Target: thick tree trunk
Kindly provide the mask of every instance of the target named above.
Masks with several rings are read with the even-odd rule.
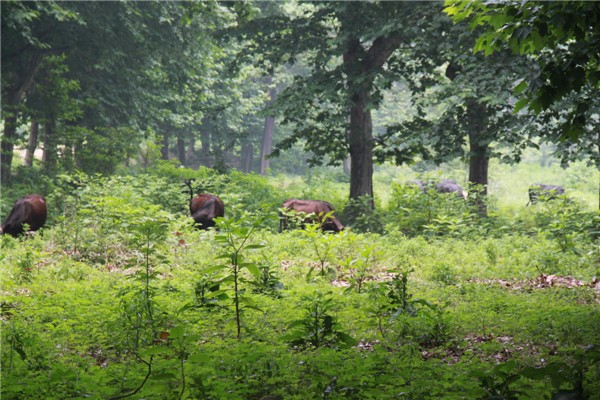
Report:
[[[350,38],[347,43],[347,48],[343,56],[343,60],[348,74],[348,86],[350,90],[350,116],[348,136],[349,153],[351,160],[350,183],[350,200],[357,200],[361,197],[367,197],[370,209],[374,209],[373,194],[373,185],[372,181],[373,167],[372,151],[373,147],[372,126],[371,114],[367,107],[369,102],[371,83],[365,81],[365,75],[371,67],[361,60],[365,56],[365,52],[358,38]],[[355,215],[366,210],[350,210],[350,214]],[[357,81],[361,78],[362,82]]]
[[[62,154],[62,158],[61,167],[65,169],[66,171],[73,172],[75,168],[74,148],[73,147],[72,143],[68,142],[70,143],[65,144],[63,153]]]
[[[488,141],[480,139],[486,137],[485,130],[487,126],[486,116],[486,106],[474,100],[467,101],[467,114],[469,130],[469,184],[478,186],[481,189],[476,193],[475,202],[479,209],[480,214],[487,217],[487,210],[486,201],[488,181],[489,155],[489,145]]]
[[[56,171],[57,161],[57,150],[55,134],[56,122],[54,117],[50,117],[48,121],[44,125],[44,136],[43,155],[42,160],[45,172],[50,176],[54,175]]]
[[[36,121],[31,121],[30,126],[28,142],[25,155],[24,164],[27,167],[32,167],[35,154],[35,151],[37,147],[38,141],[39,123]]]
[[[372,41],[369,47],[364,47],[356,37],[349,37],[346,43],[346,49],[343,55],[344,70],[347,74],[347,85],[350,91],[350,124],[348,136],[349,151],[351,159],[350,188],[350,199],[353,200],[367,196],[370,209],[374,209],[373,192],[373,161],[372,154],[373,148],[372,123],[370,107],[371,94],[374,77],[401,43],[401,38],[397,33],[386,36],[381,36]]]
[[[350,113],[349,150],[351,161],[350,188],[350,199],[357,199],[365,196],[370,198],[369,203],[370,208],[374,209],[373,196],[373,183],[372,179],[373,171],[373,161],[372,154],[373,144],[371,112],[365,107],[368,103],[368,93],[361,93],[353,96],[353,103]]]
[[[261,148],[260,161],[259,173],[265,176],[270,165],[270,160],[266,157],[271,153],[272,147],[272,139],[275,126],[275,118],[272,116],[268,116],[265,120],[263,136]],[[271,103],[276,97],[276,92],[274,88],[269,90],[270,100]]]
[[[177,137],[177,141],[178,157],[180,162],[182,166],[187,166],[186,163],[186,156],[185,143],[184,139],[181,135]]]

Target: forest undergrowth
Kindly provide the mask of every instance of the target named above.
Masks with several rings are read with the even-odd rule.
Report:
[[[2,399],[128,398],[161,399],[387,399],[501,399],[600,398],[600,345],[598,213],[576,199],[557,199],[508,216],[490,206],[490,216],[484,219],[467,203],[452,196],[426,196],[403,184],[392,184],[387,206],[356,220],[347,230],[334,234],[321,232],[317,226],[277,233],[277,207],[286,195],[261,177],[239,174],[217,175],[210,171],[166,169],[150,174],[111,177],[68,175],[54,181],[46,196],[52,211],[46,229],[26,238],[1,237]],[[220,194],[226,205],[226,215],[216,230],[198,231],[186,211],[188,197],[180,182],[192,176],[208,191]],[[316,188],[302,187],[306,196]]]

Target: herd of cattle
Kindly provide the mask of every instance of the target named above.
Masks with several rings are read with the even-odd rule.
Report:
[[[25,227],[30,231],[35,231],[43,227],[46,221],[47,213],[46,201],[42,196],[35,194],[30,194],[16,201],[11,211],[0,227],[0,235],[7,234],[17,237],[25,232]],[[345,228],[334,214],[335,210],[330,203],[318,200],[311,200],[289,199],[284,202],[280,214],[280,220],[279,233],[288,228],[289,224],[289,216],[294,213],[300,213],[303,217],[302,224],[313,223],[319,223],[323,231],[339,232]],[[199,229],[207,229],[215,226],[215,218],[224,216],[224,203],[218,196],[206,193],[194,194],[191,181],[185,181],[190,190],[189,211]],[[527,205],[534,204],[540,200],[551,200],[565,193],[565,189],[561,186],[542,184],[534,184],[528,189],[529,199]],[[456,182],[449,180],[443,180],[437,183],[418,181],[414,181],[410,184],[416,187],[425,194],[431,187],[441,193],[454,193],[467,200],[467,194]]]

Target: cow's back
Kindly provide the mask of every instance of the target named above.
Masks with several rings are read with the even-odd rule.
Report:
[[[35,231],[44,226],[47,218],[47,208],[45,198],[36,194],[28,195],[20,199],[14,204],[12,209],[0,228],[2,234],[6,233],[13,236],[17,236],[24,232],[24,223],[28,225],[30,231]]]
[[[206,228],[215,226],[214,218],[225,216],[224,215],[224,203],[218,196],[206,193],[202,193],[193,198],[190,202],[190,212],[195,222]]]

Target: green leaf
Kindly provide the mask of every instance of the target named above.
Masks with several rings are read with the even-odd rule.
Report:
[[[159,346],[154,346],[142,350],[141,352],[140,350],[140,354],[144,356],[149,356],[163,354],[168,354],[172,351],[167,347]]]
[[[527,81],[523,78],[516,81],[515,84],[512,89],[513,93],[518,94],[522,93],[527,87],[528,85]]]
[[[212,361],[212,358],[210,354],[199,352],[201,353],[195,353],[188,357],[188,361],[192,363],[196,363],[201,364],[208,363]]]
[[[169,333],[170,333],[171,337],[175,339],[182,339],[185,333],[185,328],[183,325],[179,325],[171,329]]]
[[[210,274],[216,271],[224,270],[223,269],[227,267],[223,265],[214,265],[201,270],[202,275],[203,274]]]
[[[529,104],[529,99],[527,98],[520,98],[522,99],[518,100],[514,107],[513,113],[516,114],[526,106]]]
[[[173,380],[177,378],[177,375],[173,373],[161,373],[157,374],[152,374],[150,377],[150,379],[155,380],[160,380],[158,381],[167,380]]]
[[[257,278],[260,278],[262,274],[256,264],[252,263],[246,263],[244,266],[251,274]]]

